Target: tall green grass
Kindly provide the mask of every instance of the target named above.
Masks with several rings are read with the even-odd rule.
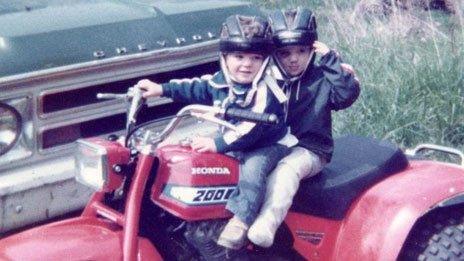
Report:
[[[387,15],[372,9],[372,5],[363,6],[361,2],[371,2],[376,1],[349,1],[321,0],[303,1],[291,0],[285,1],[255,1],[266,9],[290,7],[300,5],[310,7],[316,14],[318,23],[319,39],[340,52],[345,62],[352,64],[360,80],[362,89],[361,96],[353,106],[346,110],[334,113],[334,131],[336,136],[351,133],[390,140],[404,147],[411,147],[421,143],[432,143],[456,147],[464,151],[464,40],[462,10],[462,1],[455,1],[460,5],[456,14],[451,15],[441,11],[419,10],[404,10],[394,9]]]

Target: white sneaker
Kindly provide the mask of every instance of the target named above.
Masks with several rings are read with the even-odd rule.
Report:
[[[257,220],[253,223],[248,231],[248,239],[253,243],[256,245],[263,247],[269,247],[273,244],[275,233],[275,231],[273,234],[272,230],[265,220],[261,218]]]
[[[245,246],[246,243],[248,226],[238,219],[239,218],[234,217],[229,220],[229,221],[224,228],[220,235],[218,239],[217,244],[227,248],[234,249],[240,249]]]

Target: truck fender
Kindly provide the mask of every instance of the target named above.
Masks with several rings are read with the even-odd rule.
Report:
[[[358,198],[351,207],[341,226],[335,247],[333,260],[396,260],[410,231],[418,220],[434,208],[445,207],[464,203],[464,186],[463,169],[449,164],[443,164],[423,161],[421,162],[412,162],[406,170],[385,179],[369,189]]]

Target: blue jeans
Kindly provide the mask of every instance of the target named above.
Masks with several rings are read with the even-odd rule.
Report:
[[[278,162],[290,152],[289,148],[283,145],[278,144],[274,144],[265,147],[261,147],[250,151],[239,152],[235,152],[234,155],[240,162],[240,172],[238,184],[234,192],[230,196],[226,205],[226,209],[230,211],[243,222],[248,225],[252,224],[258,215],[261,206],[264,201],[264,197],[266,190],[266,178],[276,166]]]

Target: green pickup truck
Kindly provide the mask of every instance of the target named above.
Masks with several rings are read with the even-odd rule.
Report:
[[[259,9],[247,2],[214,0],[171,0],[167,1],[147,0],[64,0],[40,0],[32,1],[20,0],[0,3],[0,233],[77,210],[84,206],[92,192],[74,182],[74,162],[72,154],[75,147],[74,141],[80,138],[118,133],[125,127],[125,104],[116,100],[96,100],[96,94],[100,92],[124,92],[141,78],[148,78],[161,82],[176,78],[187,78],[214,72],[218,69],[218,33],[224,19],[231,14],[257,15],[261,13]],[[180,107],[167,99],[148,100],[149,107],[142,121],[160,118],[160,128]]]

